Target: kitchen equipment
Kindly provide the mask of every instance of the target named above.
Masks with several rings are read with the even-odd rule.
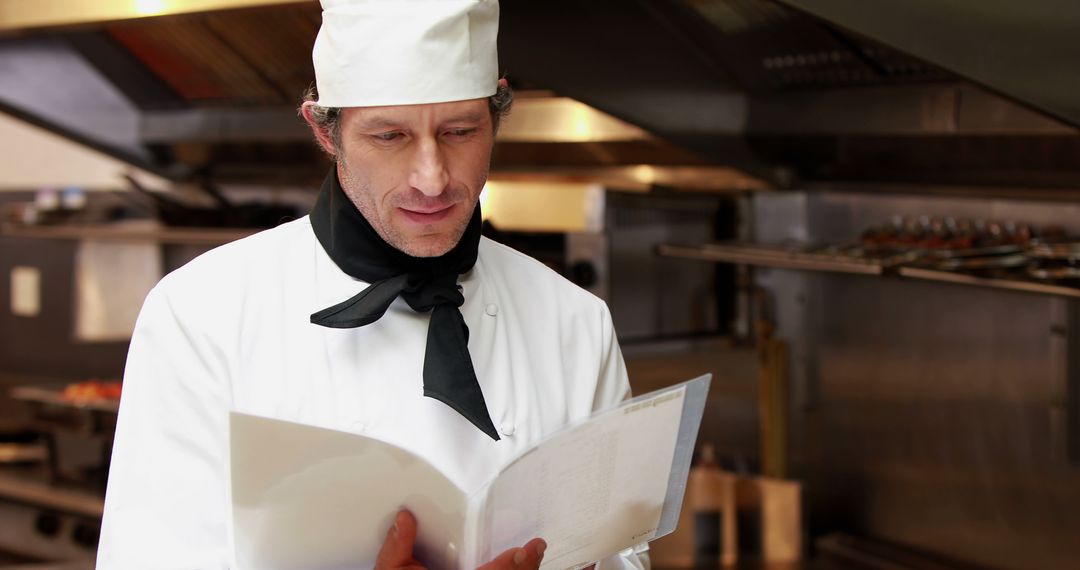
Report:
[[[31,427],[41,434],[47,448],[47,472],[49,480],[55,482],[72,479],[94,485],[104,490],[119,405],[118,400],[108,399],[77,400],[65,396],[63,391],[28,386],[13,388],[10,393],[11,398],[25,403],[32,414]],[[99,447],[97,464],[81,473],[72,473],[62,469],[60,438],[67,435],[95,441]]]
[[[1054,240],[1038,240],[1029,245],[1028,252],[1032,259],[1032,263],[1027,267],[1026,274],[1029,278],[1041,281],[1058,282],[1064,285],[1076,286],[1080,283],[1080,242],[1064,238]]]
[[[699,451],[699,460],[689,471],[686,490],[676,530],[672,534],[650,543],[650,558],[654,566],[661,568],[701,568],[733,565],[737,558],[735,500],[735,475],[721,470],[717,462],[714,446],[705,442]]]
[[[1080,280],[1080,267],[1054,267],[1050,268],[1032,267],[1028,267],[1027,271],[1027,275],[1033,279],[1053,281],[1062,280]]]
[[[234,204],[215,186],[207,181],[197,187],[212,199],[216,207],[193,206],[161,192],[150,191],[130,175],[124,175],[130,186],[140,194],[150,199],[156,206],[158,216],[168,226],[209,227],[252,227],[267,228],[276,226],[284,220],[291,220],[300,215],[298,208],[288,205],[265,203],[256,203]]]
[[[40,434],[32,430],[25,429],[20,426],[5,426],[0,429],[0,465],[11,464],[28,464],[44,462],[47,458],[47,448],[41,440]]]
[[[1029,258],[1026,254],[980,256],[961,258],[952,258],[933,264],[936,268],[948,271],[958,271],[963,270],[975,272],[991,272],[997,270],[1006,270],[1025,267],[1029,264]]]
[[[931,256],[942,259],[950,259],[998,256],[1016,254],[1024,251],[1023,246],[1016,244],[1008,244],[1004,245],[1000,245],[955,249],[947,249],[937,250],[929,252]]]
[[[1028,253],[1032,256],[1041,259],[1071,260],[1075,261],[1080,260],[1080,242],[1050,242],[1036,241],[1029,246]]]
[[[62,391],[33,387],[21,387],[11,390],[12,398],[25,404],[31,411],[30,423],[10,427],[0,433],[0,551],[13,553],[27,559],[76,565],[72,568],[91,568],[97,543],[103,509],[104,477],[116,414],[116,401],[74,401],[64,398]],[[61,471],[60,459],[74,451],[99,452],[91,469],[80,471]],[[74,449],[70,443],[79,443]]]
[[[739,477],[736,483],[736,502],[738,510],[738,519],[740,552],[752,559],[759,559],[767,564],[790,564],[802,559],[802,484],[797,481],[765,477]]]
[[[45,461],[48,457],[48,448],[40,444],[30,444],[0,443],[0,464],[35,463]]]

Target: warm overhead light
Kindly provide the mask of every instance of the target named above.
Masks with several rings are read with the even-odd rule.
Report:
[[[528,98],[515,102],[514,110],[501,125],[498,137],[499,142],[556,143],[651,141],[653,136],[643,130],[576,100],[564,97]]]
[[[590,117],[591,108],[583,104],[579,103],[573,107],[572,131],[575,139],[584,141],[592,139],[591,115]]]
[[[0,33],[17,30],[114,22],[128,19],[183,14],[212,12],[217,11],[293,4],[297,5],[308,4],[312,0],[32,0],[0,0]]]
[[[598,184],[536,180],[501,180],[488,182],[480,197],[483,218],[500,230],[509,231],[544,232],[597,232],[603,225],[604,189]]]
[[[639,182],[646,185],[651,185],[655,183],[657,177],[655,169],[649,165],[637,165],[632,167],[633,177]]]
[[[139,15],[150,16],[162,14],[166,12],[167,6],[166,0],[135,0],[134,3],[135,10]]]

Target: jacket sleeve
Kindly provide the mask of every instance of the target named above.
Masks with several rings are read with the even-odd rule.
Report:
[[[603,309],[601,318],[602,336],[601,362],[594,407],[594,411],[614,406],[620,402],[631,397],[630,385],[624,359],[617,340],[609,310],[606,305],[602,304]],[[646,570],[650,568],[647,543],[642,543],[631,549],[627,549],[614,556],[603,559],[596,564],[596,570]]]
[[[97,566],[99,570],[200,569],[225,569],[229,562],[226,472],[228,391],[224,355],[209,339],[207,333],[185,323],[177,316],[191,311],[175,311],[162,281],[148,296],[138,319],[129,350],[124,377],[122,398],[109,476]]]

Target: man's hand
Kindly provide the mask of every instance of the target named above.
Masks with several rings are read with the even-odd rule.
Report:
[[[389,530],[377,558],[375,570],[426,570],[414,557],[413,549],[417,533],[417,524],[415,518],[406,510],[400,510],[397,515],[394,526]],[[542,539],[537,538],[526,543],[523,547],[507,550],[485,565],[481,566],[478,570],[538,570],[546,545]]]
[[[417,524],[414,517],[407,510],[402,510],[397,513],[394,525],[389,529],[383,545],[377,557],[375,570],[426,570],[413,556],[413,548],[417,532]]]
[[[546,544],[541,538],[534,538],[522,547],[510,549],[500,554],[494,559],[478,568],[478,570],[534,570],[538,569],[542,560]]]

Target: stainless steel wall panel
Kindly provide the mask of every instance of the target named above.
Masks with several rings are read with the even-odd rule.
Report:
[[[810,342],[816,366],[817,402],[805,424],[803,466],[810,488],[845,487],[816,497],[812,509],[835,515],[838,502],[855,511],[833,523],[873,536],[997,567],[1053,567],[1065,560],[1080,560],[1080,548],[1067,539],[1080,531],[1080,472],[1069,464],[1059,405],[1065,398],[1059,350],[1054,347],[1054,298],[941,285],[821,275],[812,302],[820,308]],[[860,496],[846,496],[854,478]]]
[[[608,302],[612,312],[615,328],[621,341],[638,340],[716,332],[718,326],[716,302],[714,268],[707,264],[688,263],[681,260],[658,257],[655,253],[656,246],[662,243],[699,243],[713,239],[714,231],[713,225],[718,205],[718,198],[686,195],[667,198],[650,195],[637,195],[609,192],[607,196],[605,228],[608,234],[610,278]]]
[[[806,308],[807,293],[816,276],[805,272],[763,268],[752,268],[756,286],[765,291],[768,314],[758,316],[773,320],[776,326],[775,335],[788,343],[791,402],[793,409],[803,409],[811,405],[815,398],[813,391],[817,384],[810,375],[815,373],[814,356],[809,347],[807,329],[813,316]],[[761,243],[809,242],[808,214],[809,198],[806,193],[756,193],[751,197],[753,214],[752,231],[754,241]],[[800,435],[796,429],[790,436],[794,450],[798,448],[797,441]]]
[[[1047,296],[934,283],[877,279],[869,277],[772,271],[757,280],[775,296],[780,333],[801,356],[792,359],[793,404],[806,397],[805,406],[793,406],[791,450],[795,473],[806,481],[812,530],[841,529],[997,568],[1065,568],[1080,560],[1080,468],[1069,454],[1075,443],[1076,380],[1080,331],[1074,301]],[[1055,224],[1080,233],[1080,204],[825,192],[799,195],[806,205],[804,219],[778,218],[775,203],[756,210],[758,236],[804,233],[809,241],[847,241],[856,238],[861,230],[897,214],[1007,219],[1039,225]],[[804,303],[790,301],[793,290],[804,296]],[[771,196],[759,195],[755,203],[769,202]]]

